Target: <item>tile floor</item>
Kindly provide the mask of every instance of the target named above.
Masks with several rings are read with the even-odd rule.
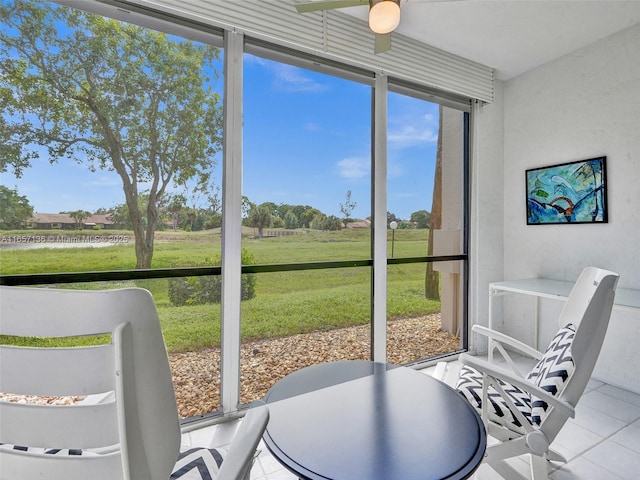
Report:
[[[575,419],[570,419],[554,442],[554,448],[569,460],[566,464],[552,464],[550,475],[551,480],[640,480],[640,395],[600,382],[592,380],[578,405]],[[209,427],[183,434],[183,447],[196,446],[223,447],[229,443],[237,427],[237,421]],[[251,480],[296,480],[295,476],[282,467],[269,453],[261,442],[260,452],[251,474]],[[503,479],[486,465],[482,465],[474,475],[475,480],[498,480]],[[458,362],[449,362],[444,380],[451,385],[457,377]],[[525,459],[518,458],[509,462],[518,471],[528,478],[528,465]],[[426,375],[432,372],[433,368],[422,370]],[[529,369],[523,365],[524,372]]]

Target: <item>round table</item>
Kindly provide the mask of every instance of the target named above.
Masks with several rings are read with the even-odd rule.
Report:
[[[318,480],[399,480],[464,479],[470,477],[482,461],[486,447],[486,433],[479,415],[459,393],[444,383],[413,369],[365,361],[342,361],[315,365],[299,370],[279,381],[270,389],[265,398],[270,410],[270,419],[264,434],[264,441],[276,459],[301,479]]]

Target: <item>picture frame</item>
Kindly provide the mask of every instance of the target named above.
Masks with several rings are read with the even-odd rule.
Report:
[[[563,224],[608,223],[608,212],[606,170],[606,156],[593,158],[526,170],[525,175],[527,213],[527,225],[556,224]]]

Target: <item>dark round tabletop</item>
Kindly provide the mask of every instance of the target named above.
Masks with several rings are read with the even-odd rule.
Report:
[[[342,361],[315,365],[294,372],[275,384],[264,398],[270,409],[270,419],[264,434],[265,444],[277,460],[302,479],[363,480],[398,480],[465,479],[472,475],[482,460],[486,447],[486,433],[479,415],[458,392],[442,382],[412,369],[364,361]]]

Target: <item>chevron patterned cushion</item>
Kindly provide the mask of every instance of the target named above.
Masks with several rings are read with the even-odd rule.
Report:
[[[169,480],[215,480],[225,452],[221,450],[202,448],[194,448],[179,454],[178,459]],[[96,453],[89,451],[77,449],[55,449],[17,446],[8,444],[0,444],[0,449],[12,450],[32,453],[58,455],[97,455]]]
[[[514,431],[524,433],[524,429],[518,419],[513,415],[506,402],[497,391],[492,387],[488,387],[488,398],[491,406],[488,410],[490,420]],[[465,365],[461,369],[458,381],[456,387],[480,413],[482,404],[482,374],[472,367]],[[513,402],[514,404],[527,420],[530,420],[531,412],[531,403],[529,395],[519,388],[498,379],[498,382]]]
[[[29,447],[21,446],[10,444],[0,444],[0,449],[10,450],[24,452],[40,454],[55,455],[89,456],[94,456],[99,454],[94,452],[78,449],[59,449],[49,448]]]
[[[559,395],[562,391],[574,370],[574,364],[571,352],[571,347],[575,334],[575,328],[572,324],[568,324],[560,329],[551,342],[540,361],[535,365],[526,378],[534,384],[555,396]],[[532,398],[532,409],[531,420],[533,424],[540,425],[547,416],[548,404],[534,396]]]
[[[218,471],[223,459],[224,452],[216,449],[198,448],[194,448],[180,453],[172,474],[171,473],[170,480],[214,480],[217,476]]]

